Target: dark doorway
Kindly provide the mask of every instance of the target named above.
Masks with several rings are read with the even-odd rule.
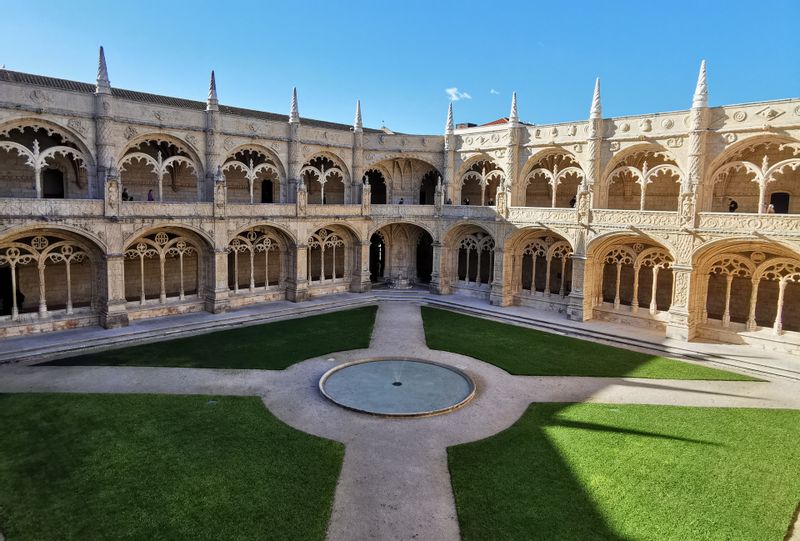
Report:
[[[438,173],[434,170],[432,170],[423,177],[420,188],[419,200],[419,204],[424,205],[433,205],[435,201],[434,200],[436,187],[438,180]]]
[[[273,203],[273,182],[269,179],[261,181],[261,203]]]
[[[386,253],[386,249],[384,241],[380,234],[374,233],[371,238],[370,253],[370,281],[375,282],[380,281],[384,276]]]
[[[12,296],[11,267],[0,267],[0,315],[11,315],[13,301]]]
[[[789,210],[790,194],[785,192],[775,192],[770,195],[770,202],[773,206],[776,214],[788,214]]]
[[[64,181],[62,172],[54,169],[49,169],[44,171],[42,179],[42,194],[43,198],[56,198],[63,199],[65,195]]]
[[[365,176],[369,181],[371,188],[371,196],[370,200],[371,204],[387,204],[387,189],[385,180],[383,176],[379,171],[373,169],[366,172]]]
[[[431,235],[427,232],[423,232],[420,236],[417,245],[416,263],[417,269],[417,282],[426,284],[430,283],[433,267],[433,241]]]

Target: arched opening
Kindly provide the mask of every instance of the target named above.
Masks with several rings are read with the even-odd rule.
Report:
[[[387,204],[387,184],[383,174],[378,169],[370,169],[365,174],[364,183],[369,182],[371,191],[370,204]]]
[[[259,226],[242,231],[229,241],[227,248],[228,256],[228,287],[238,305],[279,298],[283,295],[288,271],[290,265],[288,259],[288,242],[285,234],[271,227]]]
[[[36,126],[16,126],[0,131],[0,197],[27,198],[87,198],[92,197],[87,160],[91,157],[84,154],[72,140],[53,129]]]
[[[563,153],[553,153],[543,157],[533,164],[530,171],[525,178],[525,205],[532,207],[566,208],[575,206],[578,188],[584,176],[582,169],[571,155]]]
[[[770,199],[769,203],[772,208],[772,212],[776,214],[787,214],[789,211],[791,199],[791,194],[787,192],[774,192],[770,194]]]
[[[128,302],[143,307],[150,304],[157,305],[175,301],[181,302],[186,300],[199,301],[202,296],[202,258],[205,254],[203,245],[193,235],[177,230],[163,229],[146,234],[131,242],[125,252],[125,295]]]
[[[671,306],[673,293],[673,259],[668,250],[647,237],[635,235],[614,235],[598,238],[590,244],[588,253],[591,263],[586,270],[584,295],[593,305],[593,317],[610,321],[664,330],[669,319],[668,312]]]
[[[429,284],[431,280],[433,268],[433,239],[427,231],[422,231],[418,237],[416,258],[417,282],[424,284]]]
[[[269,204],[274,202],[274,185],[273,180],[267,179],[261,180],[261,204]]]
[[[57,313],[69,315],[93,312],[96,298],[94,265],[100,256],[87,244],[60,232],[41,230],[19,235],[13,239],[0,243],[0,315],[12,322],[20,319],[30,322],[34,321],[31,316],[41,318]]]
[[[482,160],[473,164],[462,176],[460,180],[461,191],[460,196],[462,205],[482,205],[493,206],[495,203],[495,195],[500,184],[504,177],[503,172],[497,164],[490,160]]]
[[[627,210],[677,211],[682,174],[673,157],[665,151],[647,149],[628,154],[614,163],[611,171],[606,178],[607,200],[605,208]]]
[[[458,281],[468,286],[473,285],[480,287],[490,284],[493,279],[494,261],[494,240],[489,234],[477,232],[464,236],[458,243],[458,258],[457,273]]]
[[[376,233],[371,236],[370,253],[370,279],[373,283],[383,280],[386,261],[386,249],[384,241],[380,233]]]
[[[308,204],[343,204],[345,200],[345,175],[343,169],[328,156],[318,156],[306,162],[300,172],[308,189]]]
[[[757,142],[740,149],[725,159],[712,175],[713,191],[711,210],[717,212],[774,213],[800,213],[800,204],[796,196],[800,191],[800,144],[776,142]]]
[[[307,275],[312,288],[316,291],[345,291],[351,282],[353,269],[356,268],[354,256],[354,235],[344,228],[332,225],[318,230],[307,239]]]
[[[246,147],[234,152],[227,157],[222,167],[226,182],[227,200],[232,203],[272,203],[280,200],[280,193],[281,173],[276,159],[259,148],[252,148]]]
[[[701,336],[735,342],[740,341],[736,334],[749,333],[748,339],[759,339],[759,333],[782,335],[785,331],[800,332],[800,312],[786,308],[800,303],[800,257],[779,245],[765,242],[740,241],[727,244],[706,255],[698,257],[695,263],[695,278],[701,312]]]
[[[435,194],[439,176],[437,170],[431,170],[423,176],[420,186],[419,197],[419,205],[433,205],[435,202]]]
[[[523,304],[536,304],[524,301],[536,299],[558,300],[568,296],[571,290],[572,263],[571,258],[573,252],[570,244],[566,240],[547,231],[539,231],[526,234],[518,241],[513,244],[517,246],[513,249],[512,264],[513,288],[518,301]]]
[[[121,182],[131,200],[138,201],[181,202],[189,202],[201,200],[200,186],[199,182],[201,169],[188,152],[180,143],[170,140],[154,138],[144,140],[128,148],[119,164]]]
[[[370,272],[372,281],[387,282],[391,287],[395,287],[399,284],[425,284],[430,283],[433,266],[433,240],[430,234],[423,228],[414,224],[402,223],[396,223],[384,226],[371,237],[370,262]]]
[[[61,171],[54,169],[48,169],[44,171],[42,181],[43,198],[59,199],[63,199],[65,195],[64,175]]]

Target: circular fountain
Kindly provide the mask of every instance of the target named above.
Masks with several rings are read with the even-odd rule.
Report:
[[[335,403],[346,408],[362,412],[387,416],[423,416],[449,412],[461,406],[471,399],[475,392],[475,384],[464,372],[451,367],[417,359],[379,359],[349,363],[332,369],[324,374],[319,383],[322,394]]]

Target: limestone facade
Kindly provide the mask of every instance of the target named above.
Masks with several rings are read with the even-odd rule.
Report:
[[[540,125],[519,122],[515,94],[508,119],[492,125],[455,129],[451,106],[443,135],[410,135],[362,127],[360,102],[352,126],[301,118],[295,91],[288,116],[219,105],[213,73],[207,103],[111,88],[102,50],[96,85],[0,70],[0,336],[7,336],[87,325],[122,326],[135,319],[199,310],[219,312],[247,304],[282,299],[300,302],[310,297],[344,291],[364,292],[377,283],[418,283],[440,294],[463,293],[500,305],[522,304],[581,320],[599,319],[657,329],[667,337],[754,343],[771,350],[800,351],[800,99],[708,107],[704,64],[689,110],[603,119],[597,82],[587,121]]]

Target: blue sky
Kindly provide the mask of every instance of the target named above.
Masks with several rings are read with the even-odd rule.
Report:
[[[0,22],[0,63],[11,69],[91,82],[95,79],[97,46],[105,45],[112,86],[204,100],[211,68],[216,70],[221,103],[287,114],[291,88],[297,85],[301,116],[351,123],[356,99],[361,98],[365,125],[413,133],[442,133],[451,87],[468,94],[454,103],[456,122],[487,122],[508,114],[511,90],[518,91],[521,120],[537,124],[587,118],[594,78],[601,76],[605,117],[688,108],[700,60],[707,58],[711,105],[796,97],[800,94],[799,1],[667,1],[659,8],[642,1],[503,2],[389,1],[234,2],[140,1],[136,2],[38,1],[32,10],[30,1],[3,1]]]

